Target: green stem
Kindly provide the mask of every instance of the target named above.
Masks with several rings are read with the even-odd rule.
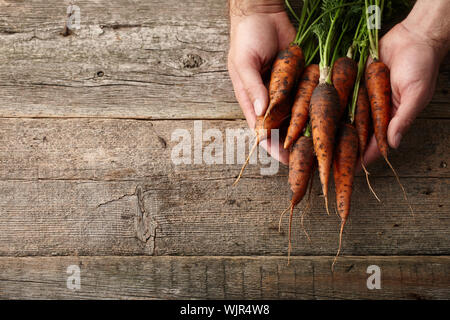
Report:
[[[330,18],[332,19],[331,24],[329,29],[324,47],[325,52],[324,55],[324,66],[327,67],[331,67],[333,66],[332,61],[336,58],[338,49],[338,45],[342,39],[343,36],[345,32],[342,32],[337,44],[336,45],[335,50],[332,57],[331,56],[332,60],[330,62],[331,46],[331,42],[334,35],[334,30],[336,25],[336,21],[337,21],[341,12],[341,8],[340,8],[335,12],[334,17],[335,18]],[[326,83],[331,84],[332,84],[332,79],[331,81],[332,73],[330,69],[328,75],[326,79]]]
[[[306,37],[311,31],[313,26],[321,20],[325,15],[330,13],[337,9],[357,4],[357,2],[350,2],[352,3],[348,3],[336,6],[325,11],[320,14],[309,26],[302,34],[298,34],[298,36],[294,42],[298,45],[300,46],[303,41],[304,41]]]
[[[320,1],[316,1],[316,3],[314,7],[312,8],[310,13],[309,14],[307,19],[304,24],[305,26],[308,25],[308,24],[310,20],[313,16],[313,14],[316,10],[320,4]],[[308,0],[304,0],[306,1]]]
[[[316,46],[316,47],[313,52],[309,57],[306,62],[306,66],[310,65],[313,60],[317,54],[317,53],[319,50],[319,46]]]
[[[306,137],[311,137],[311,122],[309,122],[305,130],[304,135]]]
[[[362,26],[364,18],[364,16],[363,14],[359,22],[353,39],[353,43],[355,43],[359,38],[360,34],[360,30]]]
[[[338,54],[339,52],[339,48],[346,31],[348,27],[344,27],[346,28],[343,28],[342,32],[337,42],[336,43],[332,59],[330,65],[332,67],[337,59]]]
[[[377,58],[379,58],[379,32],[378,28],[375,28],[375,47],[377,55]],[[375,4],[380,8],[380,21],[381,19],[381,10],[379,0],[375,0]],[[381,20],[380,23],[381,25]]]
[[[308,1],[310,0],[304,0],[303,3],[301,14],[299,29],[301,30],[301,34],[302,33],[305,27],[305,18],[307,14],[308,8]]]
[[[322,41],[321,37],[318,37],[319,47],[319,52],[320,60],[319,65],[322,69],[323,65],[324,58],[323,53],[323,39]]]
[[[368,10],[369,6],[369,1],[367,0],[365,0],[365,13],[366,17],[369,40],[370,46],[370,50],[369,50],[372,57],[372,58],[377,59],[377,52],[372,32],[374,31],[370,29],[368,24],[369,20]]]
[[[299,17],[298,17],[293,9],[290,4],[288,0],[285,0],[285,4],[288,9],[292,15],[297,21],[298,22],[300,23],[300,21]]]
[[[353,124],[355,116],[357,102],[359,90],[363,74],[364,74],[365,67],[368,55],[367,52],[367,44],[365,43],[361,49],[360,47],[360,60],[358,66],[358,71],[352,98],[352,100],[349,112],[350,122]]]

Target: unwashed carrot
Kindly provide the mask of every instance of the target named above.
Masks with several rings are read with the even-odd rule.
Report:
[[[268,138],[271,130],[278,129],[283,122],[290,114],[290,102],[291,92],[298,78],[303,71],[305,60],[302,49],[296,44],[292,43],[285,49],[280,51],[273,64],[271,73],[271,77],[269,85],[269,105],[263,117],[258,117],[255,129],[256,139],[246,160],[242,167],[240,172],[233,185],[234,186],[238,183],[248,163],[251,156],[261,141]]]
[[[383,62],[375,60],[368,67],[366,71],[366,83],[371,109],[375,136],[379,151],[392,171],[403,192],[404,199],[408,204],[411,212],[413,215],[413,210],[409,202],[404,188],[396,171],[388,159],[388,154],[389,148],[387,140],[387,132],[390,119],[391,109],[391,94],[390,71],[388,67]]]
[[[244,164],[243,165],[240,172],[238,176],[233,184],[233,186],[237,185],[252,155],[261,141],[270,138],[272,130],[279,129],[282,123],[289,117],[290,113],[290,103],[289,99],[283,103],[276,108],[272,108],[270,111],[266,112],[266,117],[260,116],[256,118],[255,131],[255,141]]]
[[[367,146],[371,123],[370,108],[370,104],[366,88],[362,83],[359,88],[357,97],[355,113],[354,122],[358,136],[359,146],[359,155],[362,167],[364,171],[366,176],[366,180],[369,188],[377,200],[380,202],[379,198],[373,189],[370,183],[369,177],[369,173],[365,166],[364,160],[364,156]]]
[[[327,212],[329,215],[328,202],[328,193],[329,177],[331,169],[334,146],[335,136],[339,120],[340,113],[339,98],[336,90],[333,85],[326,83],[320,83],[315,89],[311,99],[310,112],[314,150],[317,157],[319,174],[320,179]]]
[[[314,64],[308,66],[305,70],[299,82],[292,110],[291,119],[286,138],[284,144],[284,148],[287,149],[297,140],[302,133],[307,123],[309,115],[309,107],[313,91],[318,84],[320,74],[318,65]]]
[[[292,43],[284,50],[280,51],[273,64],[271,73],[271,77],[269,85],[269,105],[264,119],[266,119],[268,114],[270,114],[272,109],[286,102],[289,98],[298,78],[302,74],[305,63],[305,58],[302,49],[296,44]]]
[[[308,188],[308,184],[312,176],[315,158],[314,153],[312,138],[304,135],[298,139],[291,149],[289,156],[289,176],[288,181],[293,194],[291,200],[290,208],[289,231],[289,237],[288,257],[290,257],[291,245],[291,231],[293,212],[295,207],[304,197]]]
[[[375,135],[380,152],[385,159],[387,158],[389,149],[387,139],[387,131],[390,119],[391,107],[391,96],[390,73],[389,69],[382,61],[376,61],[369,65],[366,71],[366,83],[371,109]]]
[[[365,86],[361,84],[358,93],[355,115],[355,126],[358,134],[359,148],[359,155],[362,157],[364,154],[367,146],[369,134],[371,117],[370,119],[370,104],[367,93],[367,90]]]
[[[349,98],[353,90],[354,85],[357,77],[358,69],[358,65],[356,61],[348,57],[341,57],[335,61],[332,71],[332,81],[335,88],[339,96],[340,106],[340,119],[344,114],[348,104]]]
[[[350,211],[351,196],[352,194],[354,177],[358,154],[358,137],[356,129],[351,124],[343,124],[340,128],[337,139],[337,143],[333,160],[333,171],[336,193],[336,200],[338,213],[341,219],[341,223],[339,239],[339,247],[334,261],[333,262],[333,267],[340,252],[342,243],[342,236],[345,224],[348,218]]]

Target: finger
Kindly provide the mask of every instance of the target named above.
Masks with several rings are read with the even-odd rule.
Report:
[[[284,149],[282,145],[278,143],[278,147],[273,144],[271,140],[272,139],[266,139],[261,142],[260,145],[263,148],[276,160],[286,165],[288,165],[289,161],[289,154],[288,150]]]
[[[264,86],[261,74],[261,66],[257,60],[257,59],[247,55],[240,55],[237,59],[233,60],[237,72],[248,97],[250,100],[257,116],[263,116],[268,104],[268,93],[266,87]]]
[[[370,54],[367,58],[366,65],[366,69],[367,69],[369,65],[370,67],[370,63],[371,65],[374,61],[371,55]]]
[[[401,102],[395,114],[391,120],[389,124],[388,131],[388,141],[389,145],[393,148],[398,148],[402,140],[403,136],[410,127],[418,115],[423,109],[425,107],[425,103],[422,98],[422,95],[420,94],[420,90],[416,90],[413,94],[411,90],[409,90],[401,96]]]
[[[372,136],[362,160],[366,166],[367,166],[381,156],[380,152],[379,151],[378,146],[376,141],[375,136]],[[361,168],[357,169],[360,170]]]
[[[233,63],[229,62],[228,66],[229,72],[230,77],[233,85],[234,91],[236,98],[240,105],[248,124],[250,128],[254,128],[256,121],[256,115],[254,111],[253,105],[248,97],[241,80],[238,74],[235,70],[235,67]]]

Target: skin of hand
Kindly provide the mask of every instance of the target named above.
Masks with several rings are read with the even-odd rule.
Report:
[[[391,148],[398,148],[403,136],[412,124],[418,115],[430,101],[434,93],[440,65],[448,51],[450,30],[448,19],[450,12],[450,1],[446,0],[429,1],[425,0],[419,0],[408,17],[389,31],[380,41],[380,58],[390,69],[390,75],[392,91],[392,117],[388,129],[388,142]],[[380,156],[375,138],[372,137],[363,159],[367,165]],[[443,21],[447,21],[447,25]]]
[[[294,40],[296,32],[288,17],[282,1],[264,0],[230,1],[230,47],[228,57],[228,70],[233,84],[235,95],[243,111],[245,117],[250,128],[255,128],[256,115],[263,115],[268,105],[268,91],[263,82],[262,75],[271,68],[271,63],[279,51],[285,48]],[[289,154],[280,143],[278,148],[274,148],[270,139],[262,141],[260,145],[268,151],[272,157],[287,165]]]

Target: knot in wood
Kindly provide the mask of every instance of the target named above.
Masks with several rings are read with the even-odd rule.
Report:
[[[189,68],[189,69],[193,68],[197,68],[201,66],[203,64],[203,60],[199,55],[195,54],[187,54],[186,56],[182,58],[182,63],[184,68]]]

